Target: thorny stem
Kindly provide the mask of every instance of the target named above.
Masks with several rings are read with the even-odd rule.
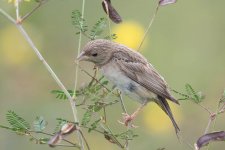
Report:
[[[32,49],[48,71],[51,75],[52,77],[65,94],[69,100],[71,105],[72,110],[74,119],[75,122],[79,122],[77,115],[77,110],[75,104],[75,103],[67,90],[63,84],[52,69],[43,57],[27,33],[24,29],[21,24],[17,24],[16,22],[11,16],[1,9],[0,8],[0,12],[15,25],[24,37],[27,42],[28,42]],[[77,132],[77,135],[79,139],[80,143],[83,143],[83,139],[80,134],[81,133]]]
[[[158,11],[160,5],[158,3],[157,6],[153,15],[150,20],[149,24],[145,32],[141,42],[137,50],[138,51],[139,51],[144,42],[151,27],[154,21]]]

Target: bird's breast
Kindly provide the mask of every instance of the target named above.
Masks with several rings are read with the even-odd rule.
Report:
[[[102,72],[105,77],[119,88],[122,92],[126,90],[126,86],[131,82],[131,79],[124,75],[124,74],[116,64],[111,64],[113,63],[105,65],[101,68],[101,70]]]
[[[122,93],[127,95],[133,99],[134,99],[140,102],[141,103],[152,98],[156,96],[155,94],[149,91],[142,86],[136,82],[132,80],[121,71],[119,67],[115,64],[110,63],[112,64],[107,64],[101,67],[101,70],[104,76],[119,89]]]

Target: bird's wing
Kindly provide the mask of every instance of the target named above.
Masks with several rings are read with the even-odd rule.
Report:
[[[122,52],[116,52],[118,53],[114,53],[114,63],[116,63],[119,67],[122,72],[131,79],[147,89],[152,92],[160,96],[168,99],[178,104],[179,104],[177,100],[170,94],[167,88],[166,82],[164,80],[154,68],[151,64],[150,64],[143,58],[145,60],[139,60],[137,59],[142,59],[142,56],[138,54],[138,57],[133,56],[129,55],[124,55],[124,53]],[[135,56],[138,53],[134,53]]]

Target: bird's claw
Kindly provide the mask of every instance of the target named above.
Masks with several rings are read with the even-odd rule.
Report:
[[[118,121],[119,123],[124,125],[128,127],[128,126],[133,128],[137,128],[139,126],[136,126],[132,124],[131,125],[132,120],[136,117],[134,115],[130,115],[126,113],[122,113],[123,117],[123,122],[119,120]]]

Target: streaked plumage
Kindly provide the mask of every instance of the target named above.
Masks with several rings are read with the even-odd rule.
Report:
[[[174,119],[168,103],[165,99],[168,99],[175,103],[179,104],[177,100],[171,95],[168,89],[166,82],[154,68],[140,53],[136,52],[129,48],[121,44],[116,43],[108,40],[99,39],[90,42],[85,45],[82,52],[78,58],[78,60],[83,60],[92,62],[99,67],[106,78],[108,79],[120,89],[122,93],[126,94],[130,97],[138,101],[142,104],[146,104],[147,102],[152,101],[156,102],[161,108],[170,118],[175,128],[178,133],[179,129]]]

